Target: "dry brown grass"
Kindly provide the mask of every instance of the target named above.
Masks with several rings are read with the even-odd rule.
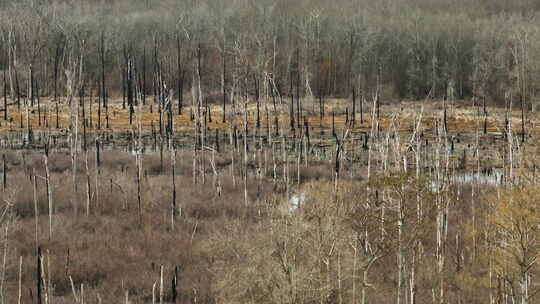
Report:
[[[393,122],[394,115],[400,123],[400,131],[410,130],[413,125],[414,118],[418,116],[422,102],[410,101],[404,101],[397,104],[381,105],[381,127],[387,127]],[[124,132],[136,128],[139,114],[136,108],[133,125],[129,125],[129,109],[122,109],[121,100],[114,99],[110,101],[108,112],[109,118],[109,129],[106,128],[106,111],[102,108],[100,132]],[[455,132],[471,132],[475,130],[478,119],[476,112],[478,109],[467,106],[466,102],[460,102],[454,110],[449,106],[449,128]],[[50,100],[43,98],[41,107],[42,125],[38,124],[38,116],[37,105],[28,110],[30,122],[33,130],[55,130],[56,120],[55,104]],[[352,110],[349,100],[339,99],[331,99],[326,102],[326,114],[322,122],[323,127],[329,128],[332,124],[332,112],[336,113],[335,124],[339,127],[344,126],[346,121],[345,108]],[[8,113],[10,121],[1,121],[0,134],[20,129],[22,113],[23,128],[27,127],[27,112],[24,104],[19,111],[16,105],[10,105]],[[159,120],[159,116],[156,105],[149,100],[146,106],[140,108],[141,123],[143,130],[150,131],[152,123],[157,130]],[[442,102],[428,101],[425,105],[423,123],[425,127],[431,128],[435,126],[434,121],[442,117]],[[188,132],[194,128],[195,122],[190,120],[191,107],[185,105],[182,115],[178,115],[175,108],[174,124],[177,131]],[[208,126],[212,129],[225,129],[230,127],[230,112],[227,123],[222,123],[222,107],[218,104],[210,105],[213,120]],[[356,122],[352,129],[369,129],[371,125],[371,102],[365,102],[364,107],[364,124],[360,123],[358,106]],[[311,126],[318,127],[320,123],[318,105],[303,104],[303,108]],[[488,127],[490,131],[496,131],[499,120],[503,119],[502,110],[495,108],[489,108],[490,115]],[[59,110],[59,125],[64,130],[69,124],[69,107],[64,103],[60,103]],[[288,105],[278,105],[278,118],[282,126],[289,126]],[[92,107],[92,119],[93,125],[87,129],[88,133],[97,131],[98,113],[95,99]],[[256,116],[256,105],[251,101],[248,107],[248,122],[251,127],[255,126]],[[238,104],[236,108],[239,113],[234,122],[238,127],[242,126],[244,117],[242,104]],[[266,127],[265,107],[261,106],[260,110],[262,127]],[[270,101],[268,101],[270,123],[273,127],[274,115],[273,108]],[[518,124],[520,120],[520,112],[516,109],[512,114],[514,124]],[[529,121],[534,127],[532,132],[540,132],[537,118]],[[90,119],[90,109],[87,98],[85,109],[88,122]],[[80,119],[80,130],[82,130],[82,117]],[[227,104],[229,113],[232,106]],[[48,120],[48,128],[44,121]]]
[[[422,111],[421,129],[425,135],[435,135],[434,129],[442,120],[443,107],[441,101],[402,101],[395,104],[382,104],[380,110],[381,115],[379,125],[383,132],[398,132],[406,137],[411,133]],[[132,125],[129,124],[129,109],[122,109],[121,99],[111,99],[108,111],[109,115],[109,128],[106,128],[106,112],[102,108],[101,128],[97,128],[97,100],[94,100],[92,112],[92,126],[87,127],[87,133],[117,133],[136,132],[139,114],[143,132],[152,133],[152,125],[156,133],[159,129],[159,116],[156,105],[149,98],[146,106],[141,106],[134,115]],[[316,132],[321,125],[326,131],[332,128],[332,112],[335,113],[334,123],[338,130],[347,129],[352,133],[361,132],[369,133],[372,127],[371,101],[364,103],[364,121],[360,124],[360,115],[357,111],[355,124],[347,123],[346,108],[351,109],[350,100],[340,99],[327,99],[325,110],[326,114],[321,122],[317,104],[310,104],[311,100],[304,100],[303,115],[307,117],[311,128]],[[478,107],[472,107],[470,101],[456,101],[448,104],[448,129],[451,134],[459,134],[468,138],[471,145],[477,131],[482,135],[484,120]],[[38,124],[37,106],[28,111],[32,130],[50,131],[59,134],[66,134],[69,123],[69,107],[61,102],[59,110],[59,118],[60,130],[56,129],[55,105],[45,97],[42,101],[42,125]],[[227,133],[233,124],[243,130],[244,105],[240,103],[236,107],[237,115],[232,116],[232,106],[228,105],[227,123],[222,123],[222,107],[218,104],[210,104],[212,122],[208,123],[208,129],[220,129]],[[7,134],[11,131],[20,131],[27,128],[27,112],[24,105],[19,112],[15,104],[9,107],[10,121],[0,121],[0,135]],[[185,136],[195,134],[196,122],[190,119],[191,111],[197,110],[185,105],[182,115],[177,115],[177,109],[175,109],[174,123],[175,133],[182,136],[176,140],[182,141]],[[490,136],[501,136],[504,132],[504,109],[496,108],[488,108],[487,130]],[[278,112],[274,113],[272,103],[269,99],[268,106],[270,128],[274,128],[274,115],[278,117],[280,128],[286,132],[290,130],[289,110],[286,104],[278,105]],[[540,119],[533,113],[528,113],[526,123],[527,133],[534,138],[528,142],[536,146],[536,139],[540,133]],[[255,129],[256,123],[256,105],[252,100],[247,107],[248,128]],[[511,120],[515,134],[521,132],[521,112],[515,109],[511,114]],[[260,110],[261,126],[264,131],[267,126],[265,107],[263,102]],[[90,112],[87,97],[85,110],[88,122]],[[79,131],[82,132],[82,118],[79,118]],[[21,130],[21,113],[23,122]],[[123,139],[117,138],[117,142]]]
[[[213,275],[208,270],[206,257],[194,250],[200,241],[207,238],[209,233],[231,221],[255,222],[260,213],[259,204],[267,194],[276,191],[269,183],[260,184],[255,180],[249,180],[247,186],[249,205],[245,205],[241,183],[234,185],[226,175],[221,177],[221,195],[217,194],[210,172],[205,183],[194,184],[191,175],[191,155],[178,153],[176,170],[177,202],[181,209],[181,216],[177,217],[174,229],[170,224],[170,209],[172,197],[170,158],[166,158],[165,166],[162,171],[159,157],[148,155],[143,157],[144,174],[141,185],[142,203],[140,214],[137,204],[137,189],[134,157],[120,152],[108,152],[103,154],[103,161],[99,181],[99,194],[96,193],[94,161],[90,162],[92,201],[90,216],[85,216],[86,192],[85,170],[79,171],[76,179],[78,191],[74,193],[68,156],[62,153],[51,155],[49,163],[54,204],[53,217],[53,235],[49,238],[48,227],[48,207],[44,181],[38,177],[37,196],[38,216],[35,217],[31,175],[34,168],[37,175],[44,175],[43,158],[39,153],[25,153],[25,167],[20,153],[8,153],[8,191],[0,193],[0,202],[14,194],[10,199],[15,203],[12,210],[16,220],[11,228],[6,284],[7,302],[15,303],[18,292],[18,258],[23,256],[23,303],[36,302],[35,262],[36,258],[36,219],[38,223],[38,242],[45,254],[45,274],[50,277],[54,302],[73,301],[70,276],[78,290],[83,283],[87,302],[95,302],[99,297],[103,303],[117,303],[129,291],[130,299],[135,302],[151,302],[152,285],[159,281],[160,265],[165,266],[165,299],[171,299],[171,281],[174,267],[179,266],[179,303],[192,301],[196,296],[198,303],[212,303],[210,284]],[[79,160],[79,168],[84,164]]]

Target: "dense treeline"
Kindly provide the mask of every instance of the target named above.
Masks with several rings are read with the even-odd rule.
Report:
[[[538,14],[539,4],[533,1],[296,1],[106,1],[2,1],[0,30],[2,41],[0,52],[0,69],[5,71],[6,87],[12,96],[30,92],[28,83],[35,81],[41,95],[52,95],[56,82],[60,94],[68,94],[64,82],[74,70],[80,70],[85,87],[97,89],[102,71],[110,94],[119,94],[126,77],[128,61],[133,62],[135,75],[145,93],[152,90],[155,70],[159,70],[164,80],[176,93],[195,84],[199,60],[204,96],[235,90],[249,94],[275,92],[282,94],[298,93],[304,96],[351,96],[353,87],[368,97],[378,90],[385,97],[421,98],[430,92],[436,97],[463,98],[477,97],[501,101],[509,92],[534,107],[538,86],[540,56]]]

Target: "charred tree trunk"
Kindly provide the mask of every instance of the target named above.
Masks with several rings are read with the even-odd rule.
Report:
[[[294,131],[295,127],[295,123],[294,106],[294,102],[293,83],[293,79],[292,74],[291,72],[290,83],[290,124],[291,130]]]
[[[171,294],[172,292],[171,299],[173,304],[175,304],[177,303],[178,291],[177,293],[178,279],[178,266],[176,266],[174,270],[174,275],[172,279],[171,286]]]
[[[354,86],[352,86],[352,109],[351,124],[353,127],[355,123],[356,111],[356,90]]]
[[[309,124],[308,119],[305,115],[304,118],[304,122],[305,134],[307,141],[307,148],[308,152],[311,146],[310,137],[309,128]]]
[[[5,121],[7,121],[8,117],[8,112],[7,95],[7,86],[6,73],[4,70],[3,74],[4,82],[3,95],[4,93],[4,114],[3,116]]]
[[[84,84],[81,88],[80,93],[80,104],[82,108],[83,128],[83,149],[86,153],[87,149],[87,146],[86,129],[87,124],[86,119],[86,115],[84,101]]]
[[[444,129],[445,133],[448,133],[447,115],[447,102],[445,98],[444,102],[443,117]]]
[[[364,121],[363,118],[363,109],[364,95],[365,94],[361,93],[360,100],[360,122],[362,125]]]
[[[175,219],[176,217],[177,203],[176,182],[176,173],[175,169],[176,165],[176,151],[172,151],[174,152],[171,152],[172,160],[171,158],[172,165],[171,163],[172,175],[172,192],[171,213],[171,217],[172,227],[174,228]],[[172,289],[175,289],[174,285]]]
[[[335,113],[336,112],[332,111],[332,135],[337,138],[337,134],[335,128]]]
[[[522,134],[521,140],[523,144],[525,141],[525,116],[524,101],[523,94],[520,95],[521,114],[521,120]]]
[[[36,284],[37,302],[38,304],[42,304],[42,267],[41,269],[42,263],[42,254],[41,247],[38,247],[36,261]]]
[[[127,72],[126,76],[127,76],[126,80],[127,100],[129,107],[129,114],[130,126],[133,122],[134,106],[134,97],[133,90],[134,92],[133,81],[134,83],[133,76],[134,75],[133,68],[133,62],[130,57],[130,55],[128,52],[127,67]]]
[[[19,111],[21,107],[20,94],[20,88],[18,74],[16,67],[17,66],[14,66],[15,84],[16,89],[17,105]]]
[[[29,69],[29,81],[28,85],[30,101],[30,106],[33,107],[34,107],[35,100],[34,91],[34,72],[33,65],[31,62]]]
[[[101,69],[101,88],[102,100],[101,100],[103,108],[107,108],[106,89],[105,67],[105,42],[104,33],[102,30],[101,34],[100,49]]]
[[[95,141],[96,151],[96,167],[99,168],[101,167],[101,163],[100,146],[99,140],[97,137]]]
[[[256,109],[257,113],[256,120],[256,128],[259,129],[260,127],[260,107],[259,88],[258,81],[255,74],[253,76],[254,81],[254,85],[256,102]]]
[[[223,98],[223,107],[222,122],[225,123],[226,121],[226,89],[227,85],[226,70],[226,57],[225,44],[224,44],[222,53],[223,67],[222,78],[223,76],[223,86],[222,90]]]
[[[7,172],[6,157],[4,153],[2,156],[3,166],[2,181],[3,190],[5,191],[7,188]]]
[[[182,67],[182,60],[181,45],[179,36],[177,36],[177,81],[178,103],[178,115],[182,115],[183,101],[183,85],[184,73]]]
[[[35,87],[37,104],[38,112],[38,126],[40,126],[42,125],[41,108],[41,102],[39,88],[39,83],[37,79],[35,79]]]
[[[486,107],[486,103],[485,96],[481,99],[483,99],[483,112],[484,118],[483,129],[483,133],[486,134],[487,134],[487,115],[488,115]]]
[[[145,105],[146,105],[146,48],[143,49],[142,68],[142,83],[141,87],[142,97],[142,104]]]
[[[300,97],[301,76],[300,73],[301,73],[300,60],[300,51],[298,48],[297,51],[296,58],[297,56],[296,63],[297,72],[296,95],[297,107],[296,112],[297,118],[296,116],[297,127],[301,129],[301,120],[300,120],[302,109],[301,110]]]
[[[56,47],[54,61],[54,66],[53,70],[54,78],[54,99],[56,111],[56,127],[58,130],[59,126],[58,107],[58,94],[57,90],[58,84],[58,74],[62,49],[62,44],[58,43]]]

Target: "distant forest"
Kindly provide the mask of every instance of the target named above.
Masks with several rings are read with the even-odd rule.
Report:
[[[384,102],[402,98],[421,99],[430,93],[435,98],[463,99],[476,98],[499,104],[510,96],[524,102],[533,111],[540,91],[540,2],[532,0],[381,0],[335,0],[331,1],[241,0],[155,1],[143,0],[89,1],[33,0],[9,1],[1,0],[0,5],[0,76],[8,95],[26,95],[31,91],[41,95],[66,95],[67,78],[76,72],[87,91],[99,90],[99,78],[104,76],[107,95],[120,95],[128,70],[132,71],[143,93],[151,93],[154,87],[152,73],[159,68],[164,81],[176,96],[193,85],[197,68],[201,69],[201,82],[207,99],[234,89],[245,94],[274,93],[285,95],[296,92],[302,96],[351,96],[353,89],[367,97],[379,92]]]

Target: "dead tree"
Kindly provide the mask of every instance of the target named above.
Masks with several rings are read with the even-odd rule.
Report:
[[[3,183],[2,184],[4,192],[7,188],[7,171],[6,158],[5,154],[2,155],[3,167],[2,179]]]
[[[290,93],[289,91],[290,97],[290,115],[289,113],[291,131],[293,131],[294,133],[295,125],[294,104],[293,82],[292,72],[291,71],[290,82]]]
[[[226,124],[226,90],[227,84],[226,71],[226,55],[225,44],[224,44],[222,52],[223,69],[222,73],[223,85],[222,91],[223,97],[223,107],[222,122]]]
[[[355,123],[356,111],[356,89],[354,85],[352,87],[352,113],[351,120],[351,124],[353,127]]]
[[[129,52],[125,55],[127,56],[126,61],[127,66],[126,67],[126,89],[127,101],[129,108],[129,121],[131,126],[133,122],[134,106],[134,66],[133,61]]]
[[[181,45],[179,36],[177,36],[177,83],[178,105],[178,115],[182,115],[183,101],[183,92],[184,80],[185,72],[182,67],[182,58]]]
[[[171,158],[172,180],[172,191],[171,212],[171,227],[174,229],[175,220],[177,212],[177,203],[176,182],[176,151],[173,147],[173,151],[171,151]]]
[[[35,87],[37,104],[38,112],[38,126],[40,126],[42,125],[41,108],[41,102],[39,88],[39,84],[38,79],[35,79]]]
[[[64,51],[64,39],[60,39],[60,40],[56,42],[56,45],[54,57],[53,71],[54,83],[53,82],[54,88],[54,98],[56,114],[56,127],[58,130],[59,126],[59,113],[58,106],[59,108],[58,102],[59,104],[58,95],[58,74],[61,62],[61,58],[62,54]]]
[[[7,121],[8,119],[8,112],[7,95],[7,86],[6,73],[4,70],[3,74],[4,84],[3,90],[4,104],[4,120]]]
[[[256,75],[254,74],[253,76],[255,93],[256,105],[256,128],[259,129],[260,129],[260,107],[259,88],[258,81]]]
[[[485,96],[482,97],[483,103],[483,113],[484,117],[483,128],[483,133],[486,134],[487,134],[487,125],[488,113],[486,107],[486,100]]]
[[[521,114],[521,124],[522,130],[521,142],[524,143],[525,143],[525,115],[524,100],[523,94],[520,94],[520,98]]]
[[[300,68],[301,70],[300,61],[300,52],[299,48],[297,48],[296,53],[296,74],[297,78],[296,81],[296,104],[297,102],[296,111],[296,117],[297,127],[301,129],[301,120],[300,120],[302,109],[301,110],[300,95],[301,77]]]
[[[36,259],[36,284],[37,302],[38,304],[42,304],[42,256],[42,252],[41,247],[38,247]]]
[[[101,98],[98,109],[98,129],[102,128],[101,127],[101,107],[105,108],[107,107],[106,92],[106,87],[105,82],[106,84],[105,73],[105,44],[104,31],[101,32],[100,41],[100,48],[101,70],[101,85],[100,90],[101,94]]]
[[[146,105],[146,48],[143,48],[142,67],[142,75],[141,80],[142,78],[142,84],[140,85],[142,96],[142,104],[145,105]]]

